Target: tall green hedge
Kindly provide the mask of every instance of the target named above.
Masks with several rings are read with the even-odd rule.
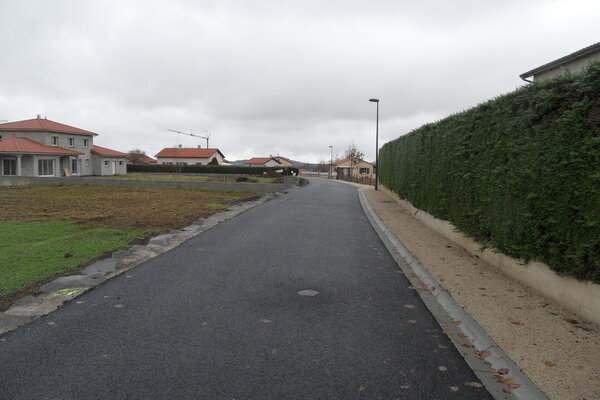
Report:
[[[183,166],[162,164],[127,164],[127,173],[135,172],[176,173],[201,173],[224,174],[251,175],[261,175],[265,172],[271,172],[279,170],[283,170],[284,175],[298,174],[298,169],[293,167],[258,167],[236,166],[220,166],[204,165],[200,166],[192,165]]]
[[[600,283],[600,63],[594,63],[585,73],[534,83],[437,122],[425,125],[384,145],[380,152],[380,181],[403,198],[438,218],[450,221],[462,232],[487,246],[524,261],[537,260],[547,264],[558,273]]]

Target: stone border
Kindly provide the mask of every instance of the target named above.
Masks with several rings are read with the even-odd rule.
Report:
[[[282,195],[282,193],[270,193],[255,200],[235,205],[224,211],[212,215],[207,218],[200,218],[191,225],[174,231],[151,238],[146,245],[135,245],[129,249],[114,251],[111,257],[97,262],[84,268],[75,275],[60,277],[40,287],[38,296],[27,296],[16,301],[4,312],[0,312],[0,335],[26,324],[34,319],[41,317],[55,310],[66,302],[71,300],[111,278],[121,274],[136,266],[176,247],[189,239],[198,235],[224,221],[234,217],[247,210]]]
[[[481,381],[492,396],[497,400],[547,400],[547,398],[494,341],[487,334],[467,312],[461,307],[454,300],[425,268],[396,237],[374,211],[365,196],[364,189],[359,188],[359,198],[361,206],[374,229],[404,274],[423,301],[467,363]]]
[[[477,256],[489,264],[497,268],[503,273],[533,289],[583,318],[587,320],[600,325],[600,285],[589,282],[584,282],[568,277],[561,277],[552,270],[544,263],[532,261],[525,264],[518,260],[491,249],[482,249],[482,245],[458,231],[454,225],[447,221],[439,219],[415,207],[409,202],[402,199],[388,188],[381,186],[382,191],[392,198],[415,217],[421,221],[432,230]]]

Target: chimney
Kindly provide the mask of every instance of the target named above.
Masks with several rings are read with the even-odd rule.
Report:
[[[180,149],[182,149],[182,145],[180,143],[178,147]]]
[[[37,114],[37,119],[41,119],[41,114]]]
[[[201,149],[201,145],[198,145],[197,148],[200,149]]]

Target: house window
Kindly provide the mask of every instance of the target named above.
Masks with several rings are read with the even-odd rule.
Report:
[[[3,171],[3,175],[16,175],[17,160],[15,159],[9,159],[5,158],[2,163]]]
[[[40,159],[42,160],[38,160],[38,176],[54,176],[54,160],[50,159]]]
[[[360,168],[360,174],[369,174],[370,172],[369,168]]]
[[[123,165],[123,161],[119,161],[119,165],[122,166]]]
[[[86,148],[88,147],[89,143],[89,139],[83,139],[83,147]]]
[[[52,136],[51,139],[51,145],[56,146],[60,145],[59,144],[59,137],[57,136]]]
[[[74,140],[74,138],[68,138],[68,147],[74,147],[75,138]]]
[[[89,167],[89,159],[85,159],[85,167]]]
[[[109,166],[109,161],[107,160],[104,161],[104,166],[107,167]]]

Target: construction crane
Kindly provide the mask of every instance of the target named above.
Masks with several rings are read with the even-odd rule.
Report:
[[[184,135],[196,137],[201,138],[206,140],[206,148],[209,148],[209,141],[211,134],[210,132],[206,131],[205,130],[206,136],[204,136],[196,135],[192,133],[188,133],[179,131],[172,129],[166,129],[169,131]]]

